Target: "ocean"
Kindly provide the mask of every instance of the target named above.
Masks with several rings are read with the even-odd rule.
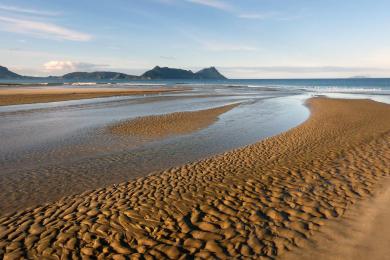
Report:
[[[44,79],[38,78],[36,79],[19,79],[15,80],[7,79],[0,79],[0,83],[27,84],[51,84],[55,85],[62,84],[85,83],[106,84],[123,84],[127,83],[146,84],[164,84],[168,85],[179,84],[233,84],[253,86],[260,86],[264,87],[268,86],[273,87],[303,87],[326,88],[340,87],[343,88],[370,89],[375,89],[390,90],[390,78],[350,78],[328,79],[238,79],[216,80],[186,80],[182,79],[158,80],[101,80],[94,82],[71,80],[62,80],[46,78]]]
[[[81,81],[69,80],[61,81],[55,78],[38,79],[14,80],[0,80],[0,85],[9,84],[18,84],[38,86],[59,86],[100,87],[123,88],[151,87],[156,86],[168,87],[175,86],[188,86],[194,88],[212,88],[216,87],[225,88],[239,88],[243,89],[258,88],[271,91],[283,91],[299,92],[303,94],[324,95],[331,97],[346,98],[368,98],[379,102],[390,103],[390,78],[350,78],[328,79],[239,79],[217,80],[184,80],[180,79],[174,80],[111,80]]]

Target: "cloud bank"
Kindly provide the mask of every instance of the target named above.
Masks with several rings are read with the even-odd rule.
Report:
[[[53,60],[45,63],[43,66],[46,72],[51,73],[61,73],[77,71],[90,71],[102,69],[108,67],[108,65],[100,64],[87,63],[83,62],[79,62],[63,60]]]
[[[47,11],[15,6],[0,4],[0,30],[15,33],[28,35],[40,38],[62,40],[86,42],[92,39],[91,35],[48,22],[43,21],[41,20],[48,16],[57,16],[61,14],[58,12]]]

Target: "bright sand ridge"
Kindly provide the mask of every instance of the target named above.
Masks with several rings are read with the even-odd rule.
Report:
[[[112,88],[77,88],[61,87],[39,88],[17,87],[12,88],[0,88],[0,105],[13,105],[20,104],[41,103],[61,101],[72,100],[86,99],[102,97],[121,96],[141,94],[152,94],[184,90],[177,88],[164,88],[142,89]]]
[[[370,195],[383,178],[390,175],[390,106],[366,100],[344,100],[317,98],[307,101],[313,114],[305,123],[287,132],[252,145],[203,160],[115,186],[88,192],[80,195],[65,198],[57,202],[0,218],[0,256],[13,257],[71,256],[76,257],[94,255],[103,258],[123,259],[122,255],[131,255],[136,258],[176,258],[192,255],[200,258],[267,257],[279,256],[286,250],[302,244],[331,219],[341,216],[357,201]]]
[[[390,179],[386,178],[379,186],[374,195],[368,199],[360,201],[350,208],[343,217],[332,220],[310,239],[310,242],[302,247],[293,249],[282,258],[286,260],[310,260],[314,259],[319,260],[365,260],[384,259],[390,255],[390,207]]]
[[[171,114],[156,115],[141,117],[126,121],[124,121],[109,127],[109,131],[114,134],[139,136],[151,139],[158,139],[174,135],[187,134],[206,127],[210,125],[216,121],[219,115],[227,112],[237,106],[239,104],[231,104],[223,106],[209,109],[195,111],[181,112],[169,113]]]

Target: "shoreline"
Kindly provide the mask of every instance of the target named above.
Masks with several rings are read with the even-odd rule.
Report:
[[[388,158],[378,158],[374,153],[388,152],[390,139],[390,106],[367,100],[343,100],[323,98],[314,98],[307,101],[311,111],[310,119],[286,132],[251,145],[179,167],[169,169],[157,174],[82,194],[64,198],[56,202],[0,218],[0,255],[36,257],[50,255],[66,256],[97,255],[104,257],[117,257],[128,254],[173,258],[183,255],[207,258],[212,257],[262,256],[275,257],[303,243],[329,221],[345,214],[353,203],[373,192],[385,173],[389,163]]]
[[[97,98],[119,96],[139,95],[148,94],[156,94],[181,91],[187,90],[183,88],[142,88],[138,89],[116,88],[95,88],[59,87],[47,87],[33,88],[25,87],[23,88],[0,88],[0,106],[18,105],[25,104],[45,103],[52,102]]]

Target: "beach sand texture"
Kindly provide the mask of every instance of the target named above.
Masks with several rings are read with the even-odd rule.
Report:
[[[53,203],[0,217],[0,256],[9,259],[21,257],[36,258],[51,257],[56,258],[96,256],[100,258],[125,259],[124,255],[137,259],[169,258],[175,259],[193,256],[206,259],[239,257],[265,259],[283,255],[285,251],[301,245],[331,220],[343,215],[358,201],[371,195],[381,181],[390,175],[390,106],[367,100],[343,100],[323,98],[314,98],[307,102],[313,114],[305,123],[287,132],[251,145],[200,161],[167,170],[157,174],[106,188],[86,192],[82,194],[65,198]]]
[[[149,139],[157,139],[164,138],[169,136],[187,134],[204,128],[215,122],[221,114],[225,113],[239,105],[237,103],[214,108],[196,111],[178,112],[168,114],[147,116],[121,122],[110,127],[109,130],[112,134],[137,136]]]
[[[9,105],[40,103],[53,102],[71,100],[87,99],[105,97],[150,94],[155,94],[168,92],[180,91],[184,89],[174,88],[161,88],[139,89],[117,88],[86,88],[64,87],[47,87],[43,88],[16,87],[12,88],[0,88],[0,106]]]
[[[390,254],[390,227],[389,223],[390,215],[390,180],[388,177],[387,180],[381,181],[380,187],[375,191],[374,196],[364,200],[359,201],[344,214],[342,218],[331,220],[314,235],[306,245],[296,248],[284,255],[283,259],[290,260],[310,260],[314,259],[319,260],[352,259],[350,260],[387,259]]]
[[[148,175],[150,172],[143,170],[129,172],[129,159],[127,154],[123,157],[119,157],[114,153],[98,158],[82,158],[82,153],[80,156],[83,165],[78,168],[77,163],[70,163],[70,166],[56,167],[50,168],[50,172],[43,169],[26,169],[24,174],[4,171],[0,177],[0,215],[2,215],[13,212],[17,210],[39,205],[57,200],[63,197],[81,193],[85,191],[99,188],[118,183],[139,177]],[[237,103],[208,109],[185,112],[180,112],[158,115],[147,116],[129,120],[126,120],[108,127],[108,131],[111,136],[112,132],[120,137],[135,136],[137,140],[130,143],[123,142],[128,148],[132,145],[138,145],[173,135],[178,135],[189,134],[207,127],[216,122],[219,116],[229,111],[240,104]],[[75,154],[85,146],[81,145],[82,146],[69,148],[62,146],[61,155],[65,157],[71,153]],[[162,165],[159,170],[166,169]],[[22,168],[22,163],[16,166]],[[154,164],[157,167],[159,163]]]

